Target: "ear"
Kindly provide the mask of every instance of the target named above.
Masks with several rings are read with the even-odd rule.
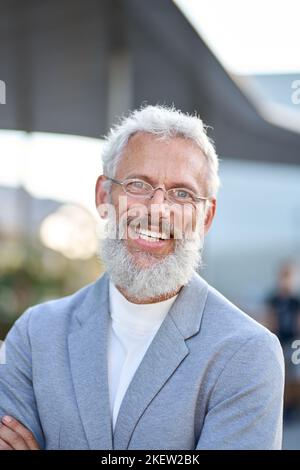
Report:
[[[210,228],[211,225],[215,215],[216,209],[216,204],[217,206],[216,199],[214,198],[210,201],[210,205],[209,207],[206,211],[206,215],[204,225],[204,233],[206,234]]]
[[[107,179],[105,175],[100,175],[97,180],[95,190],[95,202],[97,210],[100,215],[101,218],[105,219],[107,216],[107,211],[104,206],[108,203],[108,193],[106,189],[104,187],[104,182],[108,180]]]

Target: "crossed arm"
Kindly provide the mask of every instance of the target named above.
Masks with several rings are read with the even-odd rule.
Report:
[[[40,422],[33,388],[32,381],[32,362],[30,341],[28,331],[28,326],[30,318],[30,308],[17,320],[7,336],[5,343],[5,354],[1,354],[0,367],[0,450],[34,450],[44,447],[44,436]]]
[[[39,444],[37,442],[33,434],[24,426],[12,417],[8,416],[4,416],[0,425],[0,450],[40,450]]]

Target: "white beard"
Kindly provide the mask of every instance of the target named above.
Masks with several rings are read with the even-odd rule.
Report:
[[[198,222],[193,239],[174,239],[174,251],[160,259],[148,252],[143,253],[139,252],[139,257],[143,256],[147,263],[147,267],[142,266],[136,262],[134,255],[127,249],[125,240],[107,237],[101,240],[99,256],[103,262],[112,282],[117,286],[125,290],[128,295],[139,301],[155,298],[177,292],[180,287],[187,284],[195,271],[202,267],[202,252],[204,243],[203,220],[203,219]]]

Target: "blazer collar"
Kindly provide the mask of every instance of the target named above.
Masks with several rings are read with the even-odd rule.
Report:
[[[110,406],[108,380],[107,341],[110,316],[109,309],[109,277],[106,272],[92,284],[83,303],[79,306],[75,315],[79,323],[77,327],[69,336],[69,349],[71,368],[76,396],[80,414],[90,449],[127,449],[135,427],[148,405],[180,364],[189,353],[185,340],[198,333],[201,325],[201,321],[208,291],[208,283],[195,272],[187,285],[183,287],[152,341],[129,386],[122,401],[113,434]]]

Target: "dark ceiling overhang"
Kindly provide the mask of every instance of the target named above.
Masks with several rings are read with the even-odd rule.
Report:
[[[218,154],[226,157],[271,162],[300,163],[300,134],[271,124],[262,118],[251,102],[223,68],[196,32],[171,0],[128,0],[124,1],[86,0],[0,0],[0,79],[6,82],[6,105],[0,105],[0,128],[64,133],[96,137],[104,136],[116,116],[143,103],[173,104],[184,111],[199,113],[206,124],[213,127],[208,133],[215,141]]]

